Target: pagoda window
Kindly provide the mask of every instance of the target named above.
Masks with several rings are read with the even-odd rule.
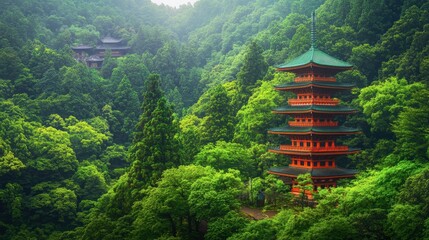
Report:
[[[328,142],[328,147],[332,147],[332,142]]]
[[[309,161],[307,161],[307,166],[311,166],[311,162]]]
[[[321,167],[324,167],[325,165],[325,161],[321,161],[320,164]]]
[[[308,141],[306,144],[307,147],[310,147],[311,145],[310,141],[309,143]]]
[[[317,147],[317,142],[313,142],[313,147]]]
[[[300,165],[303,166],[304,166],[304,161],[300,161]]]
[[[313,166],[316,167],[318,166],[318,163],[317,162],[313,162]]]
[[[332,161],[328,161],[328,166],[333,166],[333,162]]]
[[[301,148],[302,146],[303,148],[304,144],[301,140],[300,145]]]
[[[320,142],[320,147],[325,147],[325,142]]]
[[[297,162],[299,161],[295,160],[294,159],[294,164],[297,165],[298,163]]]

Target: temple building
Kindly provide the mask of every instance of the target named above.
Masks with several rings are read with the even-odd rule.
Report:
[[[353,88],[354,84],[337,82],[335,77],[337,73],[351,69],[352,65],[331,56],[318,49],[315,44],[315,24],[313,15],[311,47],[307,52],[289,62],[277,66],[278,71],[295,73],[294,81],[275,86],[276,90],[293,92],[297,97],[288,100],[288,105],[274,109],[272,113],[288,115],[294,119],[284,126],[269,129],[268,133],[284,136],[290,138],[290,143],[269,149],[270,152],[287,155],[291,160],[289,166],[271,168],[268,173],[280,176],[286,184],[290,184],[292,194],[299,194],[299,189],[295,187],[297,175],[310,173],[314,189],[336,187],[338,179],[355,177],[356,170],[337,167],[336,157],[357,153],[360,150],[337,144],[337,138],[342,136],[360,133],[359,129],[342,126],[339,121],[339,117],[357,112],[352,108],[342,105],[340,100],[333,97],[335,93]]]
[[[101,39],[98,44],[95,48],[91,46],[85,45],[80,45],[71,48],[74,52],[74,57],[76,60],[86,64],[88,66],[94,68],[101,68],[105,56],[107,51],[110,51],[112,57],[120,57],[125,55],[129,51],[130,47],[126,46],[122,39],[118,39],[110,37],[106,37]]]
[[[114,57],[120,57],[126,54],[130,47],[129,47],[124,44],[122,39],[118,39],[110,37],[106,37],[102,39],[101,39],[99,44],[96,46],[95,50],[95,54],[102,58],[105,56],[106,51],[111,51],[111,56]]]

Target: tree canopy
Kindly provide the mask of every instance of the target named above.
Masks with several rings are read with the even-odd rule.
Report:
[[[429,2],[425,0],[277,0],[202,0],[176,8],[156,4],[149,0],[100,1],[65,0],[61,1],[3,0],[0,9],[0,239],[359,239],[429,239],[429,121],[428,82],[429,70]],[[351,93],[342,92],[338,94],[342,104],[359,110],[355,115],[337,118],[343,125],[359,128],[363,134],[337,139],[340,144],[362,149],[361,153],[341,159],[341,166],[360,169],[355,179],[340,181],[337,187],[313,192],[317,205],[309,206],[305,193],[310,190],[311,176],[301,175],[295,187],[303,193],[296,197],[289,195],[290,187],[280,178],[267,174],[268,168],[286,165],[291,161],[288,157],[267,152],[272,145],[288,139],[267,134],[267,129],[287,124],[289,118],[270,113],[274,107],[285,105],[294,94],[276,92],[273,86],[292,81],[293,75],[275,71],[275,65],[290,61],[310,48],[310,15],[314,10],[316,14],[317,47],[330,55],[353,64],[353,70],[336,75],[339,83],[356,83]],[[117,58],[113,50],[106,53],[102,67],[96,70],[77,60],[72,48],[83,44],[97,49],[103,37],[120,38],[129,49],[126,55]],[[256,221],[241,211],[244,206],[254,208],[258,196],[264,196],[265,210],[277,210],[277,216]]]

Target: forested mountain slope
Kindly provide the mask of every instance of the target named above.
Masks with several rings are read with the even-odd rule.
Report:
[[[155,5],[148,0],[100,1],[67,0],[63,1],[3,0],[0,4],[0,238],[5,239],[422,239],[429,238],[429,89],[429,2],[425,0],[279,0],[220,0],[200,0],[194,6],[186,5],[178,9]],[[356,83],[357,87],[351,92],[338,97],[359,110],[359,114],[342,120],[346,125],[359,127],[364,134],[341,139],[349,146],[362,148],[362,152],[339,163],[361,170],[356,179],[342,182],[338,188],[315,193],[318,204],[311,208],[291,197],[286,186],[267,172],[267,168],[288,164],[290,159],[267,152],[268,146],[281,140],[267,134],[268,128],[285,124],[286,119],[270,113],[272,108],[286,103],[289,96],[275,91],[272,85],[292,81],[293,76],[275,71],[273,66],[299,56],[310,47],[310,14],[315,9],[317,18],[317,45],[322,50],[354,65],[353,70],[337,75],[339,81]],[[92,69],[74,60],[71,47],[81,44],[94,45],[105,35],[124,39],[131,48],[129,54],[119,58],[107,57],[101,70]],[[259,189],[265,189],[267,207],[280,210],[276,217],[259,221],[249,220],[238,211],[242,205],[254,205]]]

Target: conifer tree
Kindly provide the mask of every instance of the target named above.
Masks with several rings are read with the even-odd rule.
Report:
[[[233,123],[232,112],[230,104],[230,100],[225,89],[222,85],[218,85],[211,94],[209,103],[208,103],[205,120],[203,124],[205,128],[204,132],[208,135],[203,137],[205,142],[215,142],[219,140],[230,141],[233,135]]]
[[[154,111],[157,105],[158,100],[163,96],[160,86],[160,79],[159,75],[155,74],[151,74],[148,78],[143,95],[142,114],[136,127],[136,130],[134,138],[133,143],[139,142],[143,137],[143,130],[147,122],[151,119],[153,111]],[[135,160],[134,158],[130,160]]]
[[[143,113],[137,126],[137,131],[132,145],[130,149],[130,159],[133,163],[130,173],[130,177],[129,181],[133,182],[135,186],[141,186],[154,185],[165,169],[179,165],[178,144],[177,140],[174,135],[178,132],[178,126],[172,121],[174,120],[172,107],[168,104],[159,87],[159,75],[152,75],[149,79],[148,85],[144,95]]]
[[[139,108],[140,103],[136,91],[132,90],[132,86],[127,76],[124,76],[119,84],[117,89],[114,95],[114,110],[118,110],[121,111],[120,121],[121,123],[120,129],[114,129],[115,137],[118,142],[129,142],[131,133],[137,123],[139,114],[140,113]]]
[[[243,105],[250,95],[252,90],[255,86],[257,80],[261,80],[265,75],[268,67],[268,65],[263,56],[262,57],[263,49],[253,40],[248,46],[245,52],[244,61],[243,65],[237,75],[237,79],[239,94],[242,98],[241,105]]]

